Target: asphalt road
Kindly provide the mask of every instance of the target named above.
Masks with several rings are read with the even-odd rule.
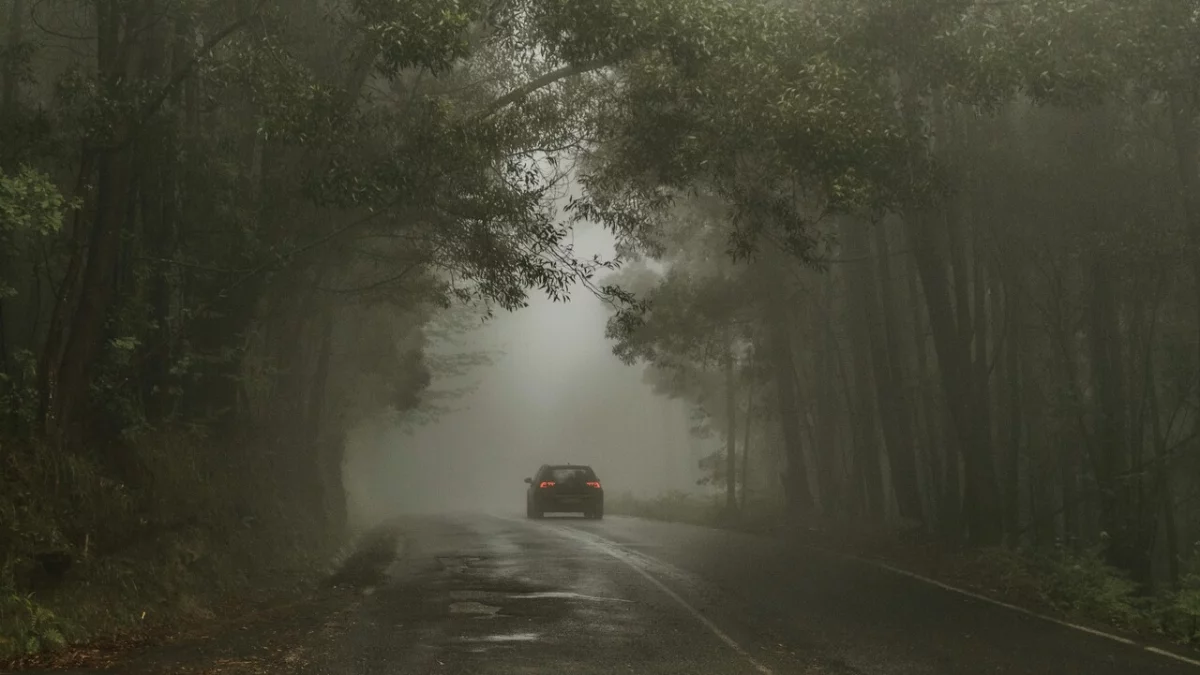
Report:
[[[1200,673],[1200,668],[1129,645],[999,607],[866,564],[752,535],[610,516],[601,522],[563,517],[531,522],[517,517],[408,518],[389,525],[400,533],[396,560],[373,586],[355,590],[353,602],[273,624],[268,638],[247,629],[241,637],[179,647],[169,659],[160,654],[120,669],[127,672],[218,673],[309,673],[325,675],[480,674],[680,674],[979,675],[997,673],[1032,675],[1144,675]]]

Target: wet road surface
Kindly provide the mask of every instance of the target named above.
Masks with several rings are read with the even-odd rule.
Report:
[[[398,531],[397,557],[377,583],[355,592],[355,601],[319,618],[297,619],[286,641],[276,636],[268,647],[248,632],[240,649],[270,652],[271,660],[237,658],[238,649],[225,643],[178,648],[176,659],[149,659],[127,672],[217,673],[252,672],[352,675],[554,673],[580,675],[624,673],[709,675],[762,674],[978,675],[995,673],[1073,675],[1146,675],[1200,673],[1197,667],[1118,642],[999,607],[865,564],[751,535],[620,517],[594,521],[566,517],[531,521],[518,517],[463,516],[402,519],[389,526]],[[234,666],[255,663],[243,672]]]

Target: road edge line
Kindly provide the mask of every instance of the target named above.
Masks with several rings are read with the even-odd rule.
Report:
[[[1159,656],[1187,664],[1200,667],[1200,660],[1190,658],[1161,648],[1146,644],[1121,636],[1067,621],[961,588],[890,564],[877,559],[867,558],[822,547],[805,544],[800,544],[808,549],[857,562],[931,585],[957,594],[1064,627],[1097,636],[1112,641],[1141,649]]]
[[[619,543],[590,533],[585,535],[575,529],[557,525],[553,527],[565,537],[590,545],[635,571],[695,618],[723,643],[763,675],[774,675],[774,671],[756,659],[742,646],[702,613],[669,587],[633,561],[643,557],[655,564],[671,568],[670,564],[647,555],[625,550]]]
[[[1170,660],[1194,666],[1200,667],[1200,659],[1195,659],[1167,650],[1103,631],[1063,620],[952,585],[896,566],[877,559],[868,558],[812,544],[797,542],[801,547],[827,555],[853,561],[902,576],[976,600],[1077,631],[1093,635],[1142,650]],[[592,534],[593,539],[585,540],[599,546],[605,553],[627,564],[672,596],[712,629],[711,623],[661,582],[627,560],[614,554],[596,540],[620,547],[618,543]],[[673,523],[752,536],[763,536],[757,533],[685,523]],[[636,551],[621,551],[630,557],[639,556],[660,565],[671,566],[655,557]],[[650,522],[671,523],[674,521],[662,521],[634,516],[623,516]],[[571,528],[554,526],[561,531],[579,532]],[[517,522],[525,522],[515,518],[503,518]],[[739,644],[735,649],[744,652]]]

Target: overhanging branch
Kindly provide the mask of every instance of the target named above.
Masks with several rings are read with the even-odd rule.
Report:
[[[609,59],[599,59],[578,64],[570,64],[544,74],[509,92],[493,101],[476,116],[477,119],[485,119],[495,114],[504,108],[525,98],[539,90],[562,80],[603,68],[611,63]]]
[[[173,92],[187,80],[201,61],[209,55],[228,38],[249,24],[253,19],[258,17],[268,0],[259,0],[253,11],[243,18],[232,23],[219,31],[206,40],[187,61],[173,72],[169,80],[142,108],[125,138],[118,144],[117,149],[125,147],[135,139],[139,130],[162,106]]]

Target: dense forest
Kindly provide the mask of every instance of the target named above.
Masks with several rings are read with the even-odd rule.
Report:
[[[581,20],[553,3],[177,1],[26,2],[4,1],[3,94],[0,143],[0,603],[4,653],[64,639],[41,604],[109,629],[205,600],[212,586],[326,560],[344,532],[346,501],[340,476],[346,431],[376,415],[416,409],[437,364],[423,357],[431,320],[458,306],[468,314],[521,307],[530,289],[556,294],[600,263],[573,260],[547,202],[567,172],[537,163],[588,137],[587,106],[599,82],[578,54],[579,39],[552,27]]]
[[[532,292],[561,298],[578,282],[615,306],[610,333],[623,360],[648,362],[661,389],[694,402],[728,441],[720,467],[732,508],[761,492],[799,520],[817,514],[917,523],[949,540],[980,545],[1095,547],[1136,581],[1171,586],[1186,580],[1200,523],[1196,459],[1200,368],[1200,14],[1178,0],[814,0],[807,2],[700,0],[92,0],[4,0],[0,117],[0,600],[31,611],[6,614],[27,627],[39,620],[26,592],[58,585],[69,572],[176,602],[205,549],[322,555],[346,525],[340,472],[345,433],[366,418],[418,407],[432,371],[423,354],[429,322],[452,307],[517,310]],[[584,220],[607,226],[620,241],[620,261],[576,258],[570,226]],[[564,214],[550,207],[570,179],[584,188]]]
[[[660,391],[695,402],[728,446],[711,466],[735,510],[750,493],[777,500],[797,518],[817,514],[918,524],[952,542],[1093,550],[1136,582],[1170,588],[1188,576],[1197,532],[1197,402],[1200,271],[1197,255],[1197,19],[1193,9],[1171,2],[914,3],[897,1],[764,9],[753,40],[694,72],[651,64],[626,71],[633,98],[610,142],[592,158],[588,179],[614,203],[633,205],[669,197],[651,226],[628,235],[628,257],[662,265],[631,264],[612,279],[638,294],[640,305],[615,313],[609,331],[623,360],[646,362]]]

